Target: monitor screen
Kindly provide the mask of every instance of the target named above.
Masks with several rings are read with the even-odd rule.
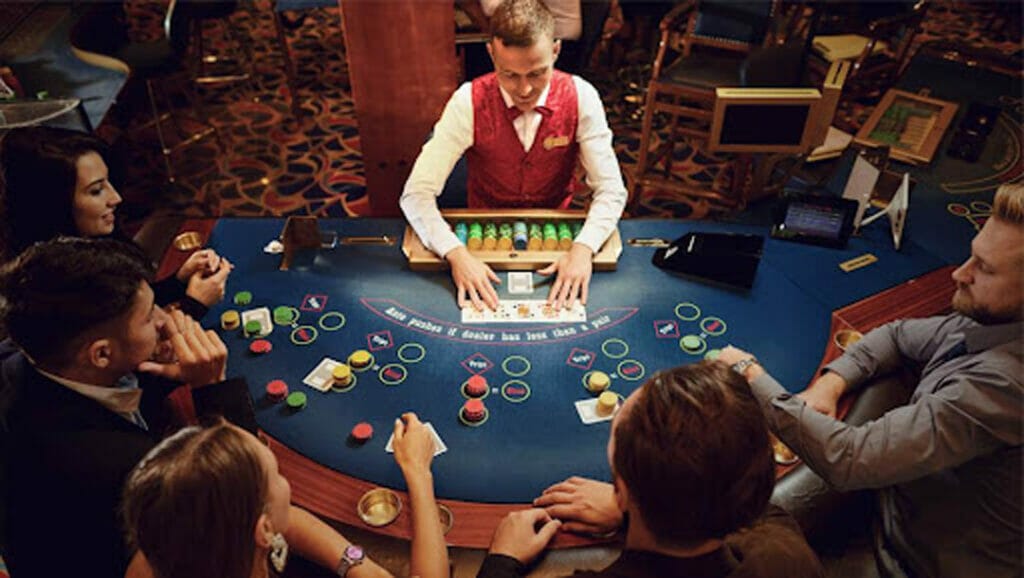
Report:
[[[794,104],[780,105],[758,104],[757,105],[736,103],[726,106],[724,114],[720,140],[722,145],[780,145],[799,146],[804,133],[804,128],[811,109],[810,104]]]
[[[819,106],[821,102],[821,93],[816,89],[794,88],[717,88],[708,142],[708,150],[712,152],[732,152],[805,154],[818,144],[814,142],[818,134]]]

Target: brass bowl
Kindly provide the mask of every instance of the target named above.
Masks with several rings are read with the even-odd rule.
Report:
[[[454,521],[454,516],[451,510],[443,504],[439,503],[437,505],[441,524],[443,529],[443,534],[447,535],[447,534],[452,528]]]
[[[385,488],[375,488],[365,493],[360,499],[357,507],[360,518],[367,524],[374,527],[380,527],[392,523],[398,516],[401,510],[401,500],[395,492]]]
[[[787,446],[779,440],[773,436],[770,437],[775,462],[780,465],[790,465],[799,461],[799,457]]]
[[[195,231],[186,231],[176,236],[173,241],[173,246],[180,251],[192,251],[198,249],[202,246],[202,240],[200,234]]]
[[[855,330],[843,330],[836,332],[834,338],[834,343],[841,351],[845,352],[847,348],[853,345],[863,337],[863,334]]]

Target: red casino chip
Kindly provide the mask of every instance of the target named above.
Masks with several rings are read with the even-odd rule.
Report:
[[[370,439],[373,434],[373,428],[369,423],[361,422],[354,426],[351,432],[351,436],[355,441],[364,442]]]
[[[486,380],[483,376],[477,375],[473,375],[466,382],[466,394],[473,397],[481,397],[486,394],[488,385]]]
[[[266,385],[266,394],[271,400],[278,401],[283,400],[288,394],[288,385],[282,380],[273,380]]]
[[[251,342],[249,346],[249,349],[251,353],[258,355],[269,353],[272,349],[272,344],[268,340],[262,339],[258,339]]]

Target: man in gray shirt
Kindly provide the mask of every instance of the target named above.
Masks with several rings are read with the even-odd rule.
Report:
[[[825,373],[796,397],[786,392],[751,355],[736,348],[725,348],[719,358],[746,376],[767,417],[770,428],[818,474],[838,490],[878,489],[884,547],[896,558],[900,567],[910,576],[1020,576],[1022,572],[1022,525],[1024,474],[1021,443],[1024,436],[1024,365],[1022,361],[1022,314],[1024,298],[1024,185],[1005,185],[996,192],[993,215],[972,242],[970,258],[952,274],[957,287],[952,304],[955,312],[947,316],[893,322],[873,330],[825,369]],[[856,427],[834,419],[841,394],[907,364],[923,367],[919,382],[907,404],[891,410],[878,419]]]

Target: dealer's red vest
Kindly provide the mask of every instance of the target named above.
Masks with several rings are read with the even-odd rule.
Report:
[[[566,206],[572,195],[573,176],[578,156],[576,137],[578,121],[578,103],[576,89],[571,75],[554,70],[545,107],[539,108],[542,119],[530,151],[525,152],[512,123],[519,110],[506,107],[494,72],[472,81],[472,93],[474,112],[474,145],[466,151],[468,174],[468,206],[472,208],[553,208]]]

